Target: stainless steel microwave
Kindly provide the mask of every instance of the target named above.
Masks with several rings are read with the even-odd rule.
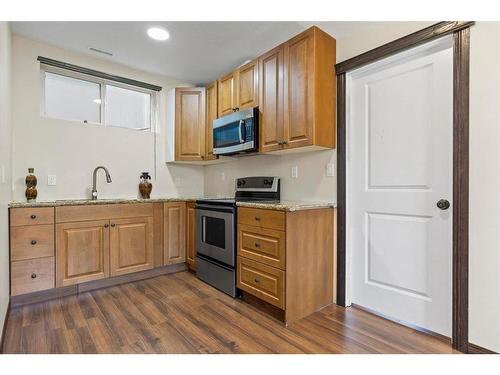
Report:
[[[228,115],[224,116],[213,121],[213,153],[217,155],[229,155],[241,153],[254,152],[258,150],[258,122],[259,114],[258,107],[249,109],[238,111]]]

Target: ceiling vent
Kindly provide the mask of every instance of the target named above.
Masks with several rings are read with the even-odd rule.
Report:
[[[97,53],[103,54],[109,56],[113,56],[113,54],[109,52],[98,49],[97,48],[89,47],[89,50]]]

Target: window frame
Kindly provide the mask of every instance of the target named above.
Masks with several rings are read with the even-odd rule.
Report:
[[[148,89],[108,79],[101,78],[91,75],[73,71],[41,63],[40,66],[40,114],[42,117],[75,122],[85,125],[89,124],[123,129],[128,130],[138,131],[143,133],[147,132],[154,133],[158,133],[158,122],[159,102],[158,91]],[[46,73],[49,73],[98,84],[100,88],[100,122],[97,123],[89,121],[85,123],[80,120],[54,117],[47,115],[45,108],[45,83]],[[105,120],[106,102],[106,91],[107,85],[111,85],[117,87],[150,95],[150,124],[149,128],[139,129],[107,124]]]

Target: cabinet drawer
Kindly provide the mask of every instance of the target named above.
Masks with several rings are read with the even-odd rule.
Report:
[[[55,272],[54,257],[46,257],[46,258],[18,261],[11,263],[11,295],[14,296],[39,291],[54,288]]]
[[[238,224],[238,242],[239,246],[238,250],[238,254],[243,257],[264,263],[268,265],[282,269],[285,269],[285,232],[241,224]]]
[[[279,230],[285,230],[285,212],[281,211],[269,210],[264,209],[244,208],[243,207],[238,209],[238,223],[243,224],[257,226],[264,228],[274,229]]]
[[[11,257],[11,261],[15,261],[54,256],[54,224],[49,224],[47,225],[21,226],[17,227],[12,227],[10,231]]]
[[[35,224],[54,224],[54,207],[35,207],[33,208],[10,208],[10,226],[34,225]]]
[[[285,307],[285,298],[284,294],[285,288],[285,273],[281,270],[242,257],[238,257],[237,287],[269,303],[282,309]]]

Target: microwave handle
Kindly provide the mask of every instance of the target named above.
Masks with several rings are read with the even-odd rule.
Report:
[[[240,120],[239,123],[239,139],[240,143],[244,143],[246,138],[246,131],[245,122],[244,120]]]

